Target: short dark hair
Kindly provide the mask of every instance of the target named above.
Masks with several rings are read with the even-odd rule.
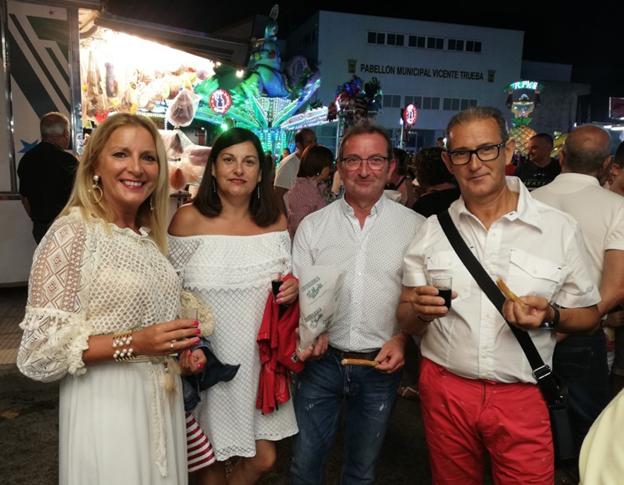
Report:
[[[500,110],[492,107],[479,107],[472,107],[455,114],[448,123],[446,131],[447,135],[447,146],[449,146],[451,130],[457,125],[478,120],[482,120],[493,119],[498,125],[501,138],[501,142],[506,142],[509,138],[507,127],[507,124]]]
[[[216,161],[219,154],[225,149],[231,146],[249,141],[253,144],[257,152],[261,173],[261,179],[257,186],[259,190],[258,197],[254,193],[250,199],[249,208],[253,220],[259,227],[266,227],[278,221],[280,216],[280,210],[274,194],[271,179],[272,164],[265,155],[260,141],[254,133],[246,129],[235,127],[219,135],[215,140],[196,196],[193,201],[193,205],[204,215],[210,218],[218,216],[222,210],[222,203],[216,189],[216,182],[212,174],[212,168]]]
[[[554,141],[552,136],[550,134],[546,133],[537,133],[530,138],[530,140],[537,139],[541,139],[545,141],[552,146],[554,145]]]
[[[455,177],[447,169],[442,159],[443,148],[439,147],[430,147],[422,149],[415,157],[416,174],[419,185],[426,188],[446,182],[450,183],[457,184]]]
[[[617,148],[613,159],[613,163],[614,163],[623,168],[624,168],[624,142],[621,142]]]
[[[408,174],[408,166],[410,158],[409,154],[405,150],[398,148],[393,148],[393,159],[397,162],[396,169],[396,174],[400,176],[404,176]]]
[[[295,144],[298,145],[304,146],[305,142],[306,136],[311,136],[315,138],[316,140],[316,134],[313,129],[307,128],[302,128],[296,132],[294,139],[295,139]]]
[[[392,150],[392,145],[390,139],[386,130],[376,125],[372,122],[368,120],[361,121],[363,122],[358,123],[345,132],[341,140],[339,147],[338,160],[342,160],[344,152],[344,146],[349,139],[355,136],[370,134],[377,134],[383,137],[387,145],[387,151],[386,155],[389,160],[391,160],[393,155]]]
[[[297,176],[300,177],[311,177],[319,174],[326,167],[331,167],[334,156],[331,150],[325,146],[319,145],[313,145],[305,148],[303,152],[299,169]]]

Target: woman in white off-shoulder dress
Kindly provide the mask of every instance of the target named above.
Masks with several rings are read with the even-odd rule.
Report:
[[[179,209],[170,226],[170,259],[183,280],[183,287],[197,294],[212,308],[215,319],[215,330],[210,342],[213,352],[221,362],[241,365],[232,381],[219,383],[202,392],[202,399],[194,412],[213,446],[217,463],[201,471],[200,483],[227,483],[223,461],[234,456],[243,457],[235,465],[228,479],[229,483],[244,484],[255,483],[265,471],[271,468],[275,460],[275,442],[298,432],[291,400],[269,415],[262,415],[256,406],[260,367],[259,349],[256,340],[273,278],[290,272],[290,241],[284,216],[280,214],[273,192],[269,176],[271,168],[262,155],[262,147],[257,137],[248,130],[234,128],[222,134],[214,143],[207,167],[194,202]],[[287,305],[297,299],[298,285],[295,278],[282,282],[277,301]]]
[[[21,326],[24,331],[17,362],[19,369],[27,376],[44,382],[60,380],[59,462],[59,482],[64,485],[175,485],[187,483],[185,427],[179,376],[166,376],[165,355],[188,348],[197,342],[197,324],[191,320],[174,320],[178,311],[180,286],[178,277],[164,255],[166,247],[167,173],[165,151],[155,126],[146,118],[125,114],[112,116],[98,128],[88,142],[76,176],[76,183],[67,207],[46,234],[35,253],[30,279],[26,313]],[[166,379],[177,385],[166,390],[163,385]]]

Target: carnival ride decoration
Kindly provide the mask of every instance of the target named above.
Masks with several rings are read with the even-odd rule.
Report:
[[[551,153],[551,158],[559,158],[560,152],[564,145],[566,138],[567,140],[568,133],[563,133],[556,130],[553,134],[553,149]]]
[[[328,106],[328,120],[333,120],[337,118],[344,121],[345,129],[366,118],[375,116],[380,109],[382,92],[379,80],[375,77],[366,83],[360,78],[354,75],[351,80],[344,83],[337,87],[335,100]]]
[[[507,95],[507,107],[512,111],[512,127],[509,131],[509,135],[516,143],[516,152],[523,157],[528,156],[528,143],[530,138],[537,133],[529,126],[532,120],[530,116],[533,112],[535,108],[540,102],[540,94],[544,86],[537,82],[522,80],[509,84],[506,89]]]
[[[277,20],[279,10],[276,4],[271,10],[264,37],[253,49],[245,72],[235,70],[229,66],[218,65],[215,70],[215,76],[200,83],[195,87],[195,91],[201,98],[196,117],[210,123],[220,125],[224,128],[234,125],[252,130],[258,135],[267,151],[277,154],[286,146],[290,135],[286,130],[295,130],[302,126],[312,126],[326,122],[326,108],[319,108],[305,111],[310,105],[309,101],[320,86],[320,76],[318,72],[313,72],[304,57],[298,56],[290,60],[284,73],[277,38],[278,27]]]

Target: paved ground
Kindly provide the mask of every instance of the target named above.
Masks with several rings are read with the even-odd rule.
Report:
[[[5,485],[52,485],[58,483],[57,465],[58,459],[58,383],[44,384],[31,381],[20,374],[15,366],[15,357],[21,334],[18,325],[23,316],[26,294],[25,288],[15,289],[0,289],[0,484]],[[419,410],[417,402],[399,399],[392,418],[378,468],[378,484],[427,484],[431,482]],[[261,479],[261,485],[286,484],[286,473],[290,459],[290,440],[285,440],[278,445],[278,462],[274,470]],[[340,435],[327,466],[327,484],[338,484],[342,439]]]

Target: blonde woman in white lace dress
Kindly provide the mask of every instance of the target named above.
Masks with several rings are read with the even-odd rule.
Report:
[[[166,371],[163,356],[186,349],[197,342],[197,324],[191,320],[175,320],[179,302],[179,280],[163,253],[166,249],[167,171],[164,147],[152,122],[143,117],[121,114],[108,118],[95,132],[88,142],[76,176],[76,183],[68,205],[52,226],[36,250],[30,278],[27,308],[21,327],[24,331],[17,362],[19,369],[28,377],[45,382],[60,380],[59,463],[59,482],[64,485],[175,485],[187,483],[185,428],[180,382],[170,393],[163,388]]]
[[[199,295],[212,308],[215,319],[215,332],[209,339],[213,352],[222,363],[241,364],[237,374],[231,381],[219,383],[202,392],[202,399],[195,410],[199,423],[210,439],[218,462],[200,471],[198,479],[202,484],[253,484],[272,466],[276,458],[274,442],[298,432],[291,400],[269,415],[263,415],[255,407],[259,380],[260,360],[256,339],[273,277],[290,272],[290,243],[285,217],[279,212],[269,175],[271,167],[262,154],[262,147],[257,137],[248,130],[234,128],[222,134],[214,143],[207,167],[194,202],[179,209],[170,226],[170,259],[183,279],[183,286]],[[277,301],[284,304],[292,303],[297,299],[298,285],[295,279],[282,282]],[[240,457],[226,481],[223,461],[234,456]]]

